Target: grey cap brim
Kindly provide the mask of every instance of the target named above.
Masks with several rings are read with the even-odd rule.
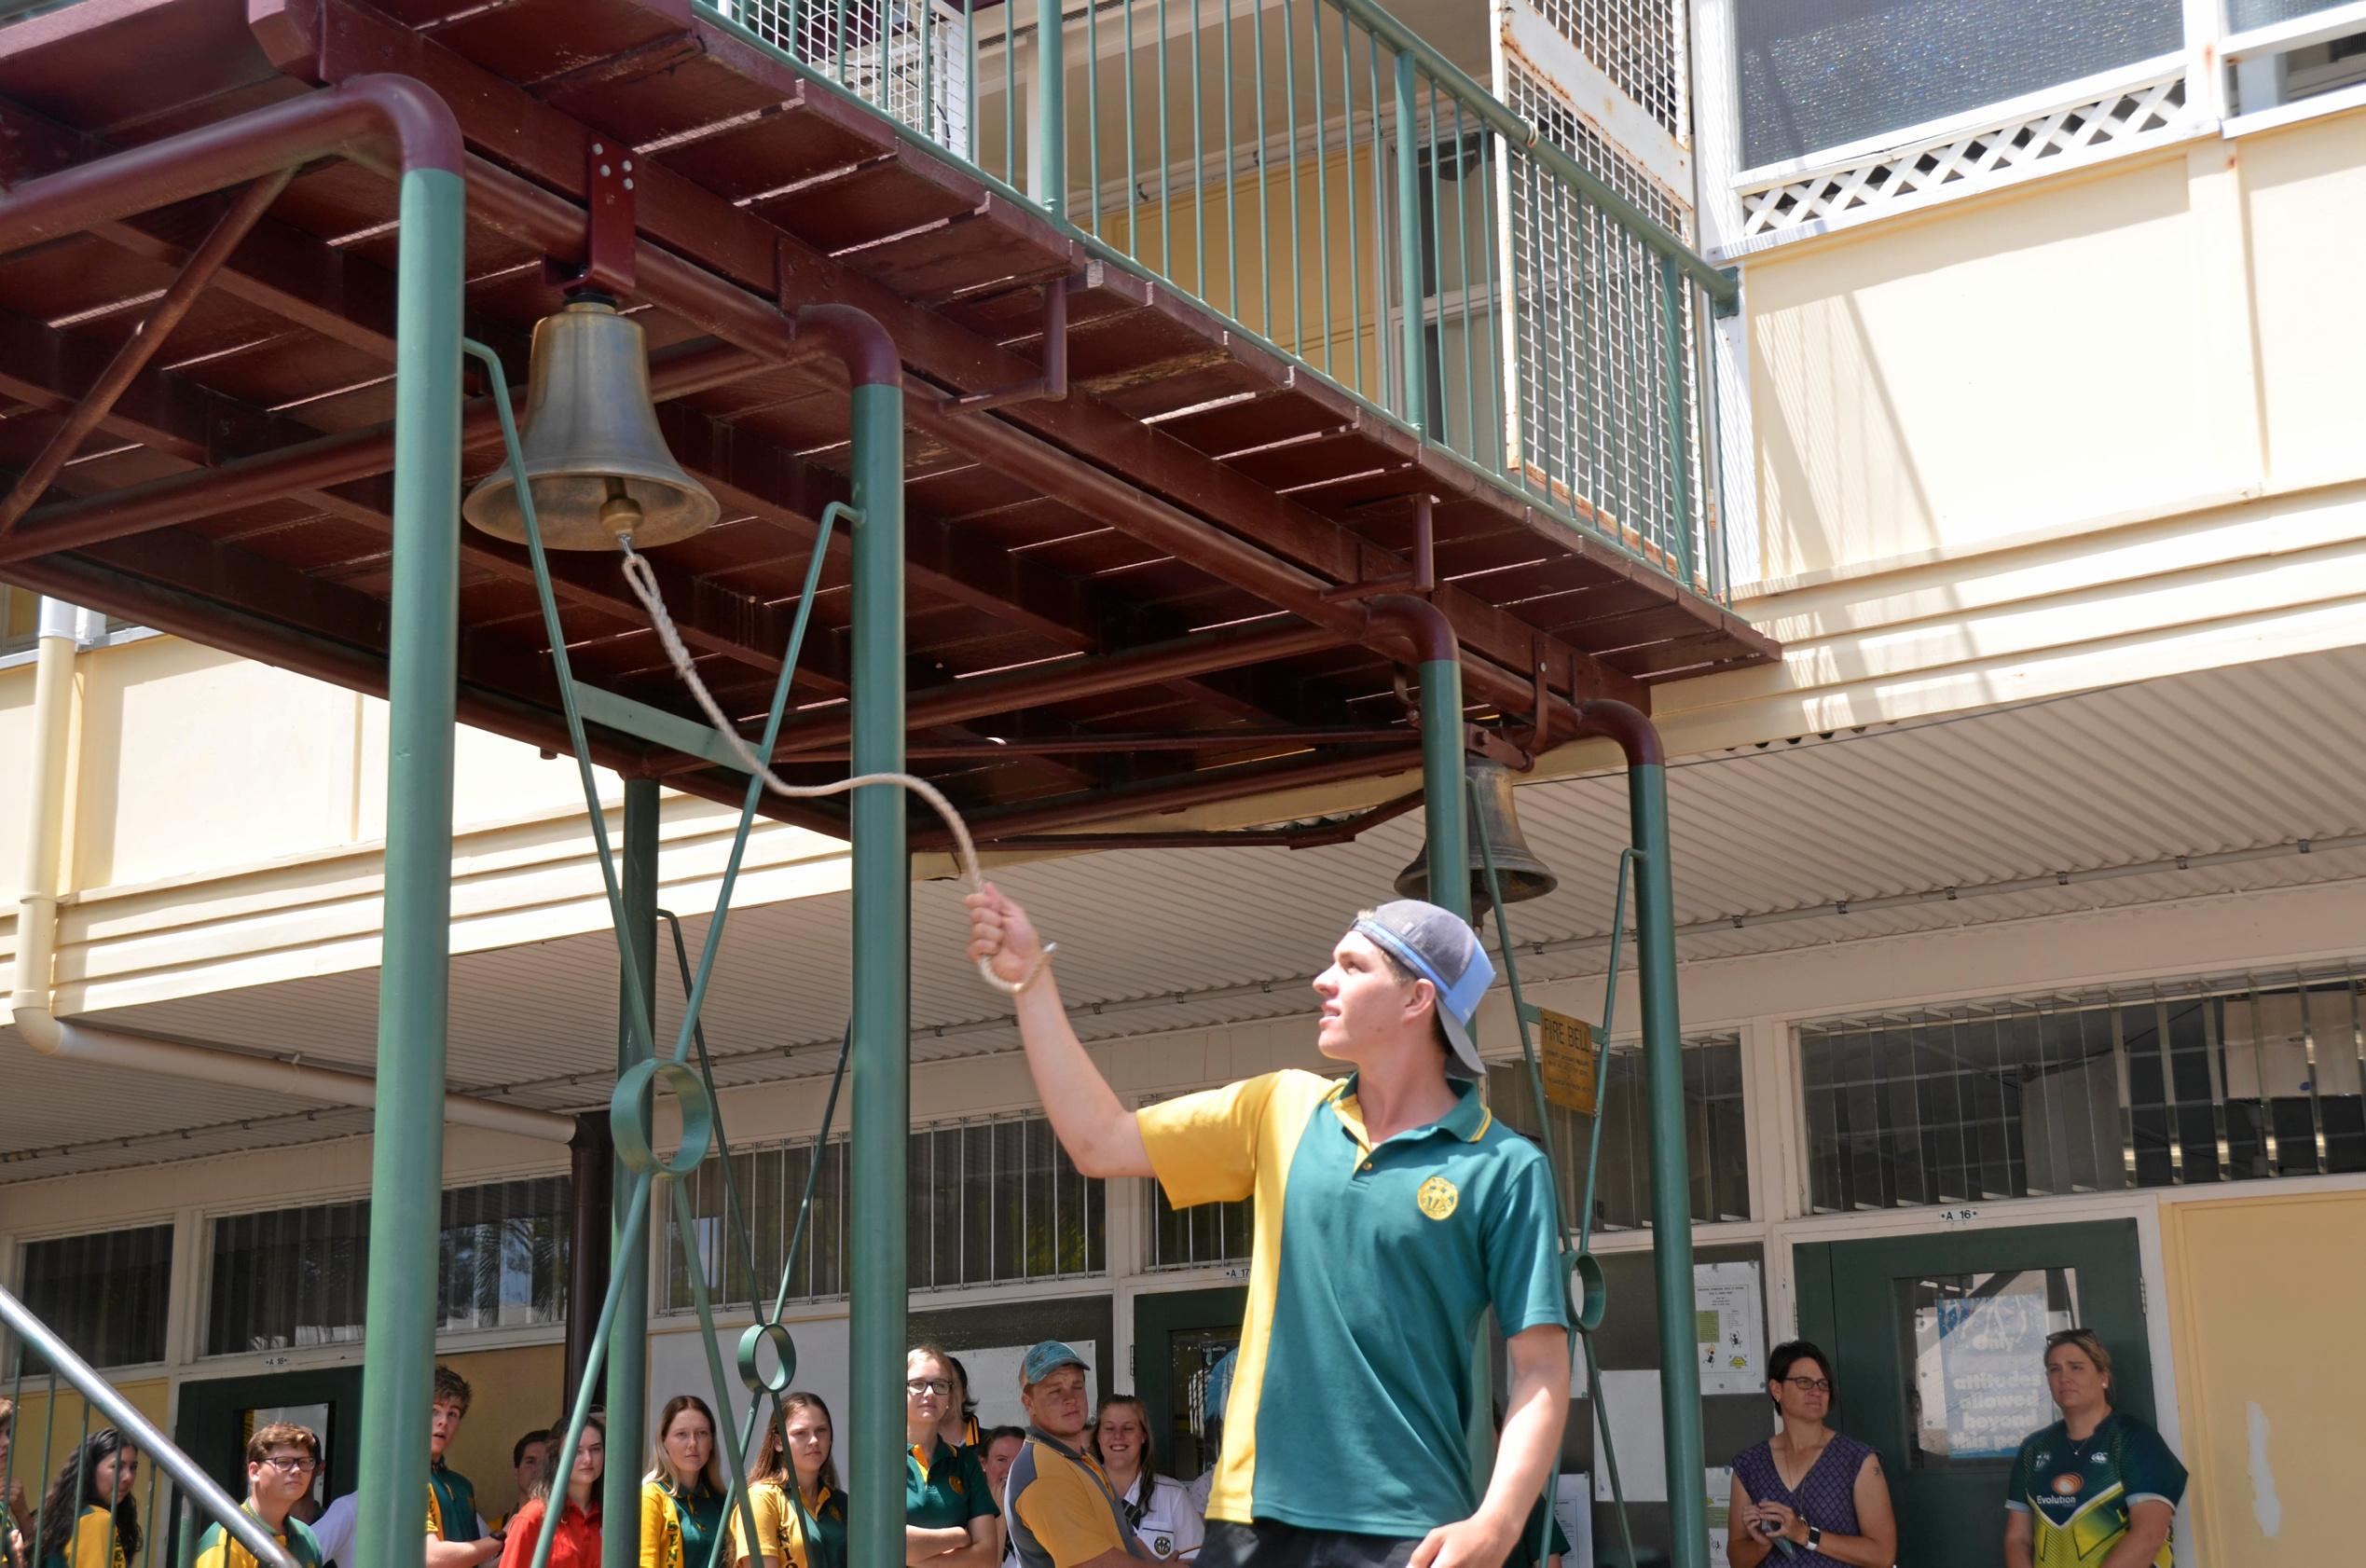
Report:
[[[1447,1065],[1448,1076],[1473,1080],[1482,1080],[1485,1076],[1485,1069],[1467,1029],[1440,1004],[1436,1011],[1451,1046]]]

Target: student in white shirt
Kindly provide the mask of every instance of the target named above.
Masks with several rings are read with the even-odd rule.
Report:
[[[1201,1511],[1190,1501],[1183,1485],[1172,1478],[1155,1473],[1146,1409],[1138,1397],[1114,1393],[1101,1400],[1094,1433],[1094,1451],[1121,1503],[1127,1520],[1153,1559],[1189,1559],[1195,1556],[1204,1535]]]

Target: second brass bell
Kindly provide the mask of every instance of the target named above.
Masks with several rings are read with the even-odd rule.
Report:
[[[1469,840],[1458,871],[1468,879],[1473,924],[1480,922],[1492,905],[1482,843],[1492,854],[1496,881],[1506,905],[1547,895],[1558,886],[1558,878],[1526,845],[1514,808],[1511,773],[1502,763],[1484,757],[1471,757],[1466,762],[1468,782],[1475,800],[1468,822]],[[1414,859],[1395,879],[1395,887],[1403,897],[1431,899],[1431,856],[1434,846],[1425,843]]]
[[[543,543],[550,549],[612,549],[625,537],[638,549],[653,548],[693,536],[716,523],[721,510],[711,491],[675,462],[657,426],[641,327],[605,298],[583,295],[535,325],[532,340],[528,399],[519,441]],[[523,543],[527,533],[511,468],[506,460],[475,487],[461,506],[469,523],[494,536]]]

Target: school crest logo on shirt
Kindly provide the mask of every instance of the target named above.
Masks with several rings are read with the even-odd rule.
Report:
[[[1455,1211],[1459,1202],[1459,1190],[1454,1184],[1441,1176],[1429,1177],[1417,1191],[1417,1205],[1424,1215],[1434,1220],[1445,1220]]]

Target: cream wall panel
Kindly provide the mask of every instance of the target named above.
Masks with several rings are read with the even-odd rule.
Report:
[[[2050,182],[2029,191],[1779,250],[1753,260],[1747,271],[1764,571],[1777,577],[1936,548],[1958,550],[2007,536],[2173,502],[2222,486],[2249,454],[2214,419],[2206,383],[2217,372],[2183,351],[2200,302],[2209,296],[2185,155],[2115,165],[2107,176]],[[2213,308],[2240,315],[2245,301],[2232,292]]]
[[[2366,251],[2366,110],[2315,119],[2237,141],[2257,290],[2250,303],[2257,327],[2270,478],[2280,488],[2353,478],[2366,471],[2366,318],[2343,301],[2342,276]]]
[[[25,827],[32,809],[32,780],[26,762],[32,744],[34,672],[30,662],[0,672],[0,920],[12,931],[16,902],[22,893],[25,872]]]
[[[343,843],[351,816],[351,702],[334,687],[179,640],[154,639],[82,654],[76,663],[81,695],[79,784],[75,804],[77,880],[83,887],[144,881]]]
[[[2353,1510],[2333,1502],[2355,1492],[2358,1450],[2354,1413],[2366,1400],[2366,1362],[2351,1351],[2366,1286],[2366,1191],[2162,1204],[2167,1271],[2172,1295],[2171,1327],[2190,1485],[2184,1519],[2198,1534],[2195,1561],[2207,1563],[2335,1562],[2356,1553]]]

